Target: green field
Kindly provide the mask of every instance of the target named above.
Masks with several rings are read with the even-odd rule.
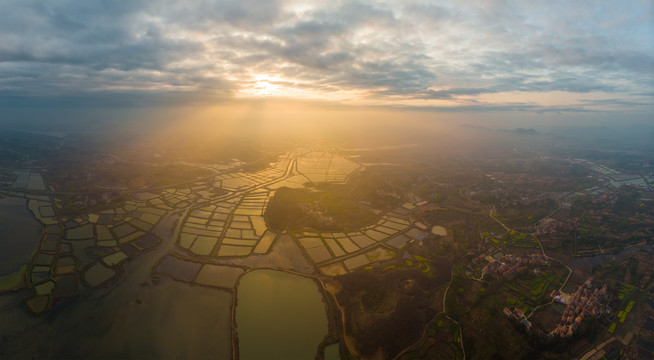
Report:
[[[491,238],[492,242],[501,247],[527,248],[540,249],[538,242],[531,236],[527,234],[514,231],[510,231],[510,232],[500,238]]]
[[[550,271],[546,271],[540,276],[535,276],[532,274],[519,276],[515,279],[510,281],[504,282],[502,286],[504,298],[504,306],[517,307],[526,312],[539,305],[544,302],[543,297],[547,300],[546,294],[559,287],[563,278],[554,272]]]
[[[446,318],[444,314],[439,314],[430,324],[427,328],[425,333],[425,337],[422,342],[423,346],[420,349],[407,352],[400,358],[405,360],[414,359],[463,359],[463,354],[461,348],[460,334],[458,328],[454,322]]]

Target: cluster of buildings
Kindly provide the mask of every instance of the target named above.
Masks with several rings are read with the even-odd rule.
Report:
[[[605,284],[601,288],[593,286],[593,280],[592,277],[578,288],[577,292],[571,296],[568,304],[562,315],[557,327],[549,334],[552,336],[567,337],[572,336],[578,328],[584,317],[600,315],[611,311],[607,305],[609,298],[607,291],[607,285]],[[552,294],[553,298],[557,296],[556,290]]]
[[[511,254],[507,254],[497,261],[491,257],[493,261],[486,265],[482,270],[482,276],[488,274],[498,277],[503,276],[509,278],[513,278],[520,269],[532,266],[545,266],[549,264],[549,262],[547,258],[541,254],[534,253],[529,255],[521,256],[515,256]]]
[[[305,214],[310,216],[323,226],[333,225],[334,221],[332,217],[325,215],[325,210],[320,207],[317,202],[311,204],[300,202],[298,202],[297,205]]]
[[[573,232],[579,230],[581,217],[568,218],[570,219],[560,220],[551,218],[545,219],[539,223],[535,229],[538,234],[552,234],[569,232]]]
[[[532,325],[530,321],[528,320],[523,311],[516,307],[511,310],[507,307],[505,307],[503,311],[505,315],[509,317],[510,318],[512,318],[525,326],[527,330],[530,330]]]
[[[593,196],[592,201],[593,204],[613,204],[617,203],[619,191],[615,189],[613,189],[605,192],[604,193]]]
[[[471,262],[476,265],[486,264],[481,271],[481,279],[487,274],[497,277],[503,276],[510,279],[514,277],[517,272],[528,267],[534,268],[534,271],[538,273],[539,271],[538,267],[549,265],[549,259],[539,253],[535,253],[527,255],[517,256],[510,254],[506,254],[502,252],[495,246],[491,242],[487,236],[488,234],[481,234],[482,240],[477,246],[477,249],[467,254],[472,257]]]
[[[117,192],[101,192],[97,193],[93,193],[89,194],[77,195],[73,196],[72,201],[75,206],[82,207],[92,207],[97,205],[101,205],[108,204],[116,200],[121,197],[121,193]]]
[[[517,188],[514,186],[508,186],[505,188],[497,189],[490,191],[476,193],[474,194],[479,194],[475,200],[480,200],[484,197],[480,195],[490,196],[494,196],[498,201],[497,205],[499,209],[510,207],[539,207],[546,206],[548,201],[552,199],[541,196],[541,194],[535,191],[528,189]]]
[[[475,250],[471,250],[468,254],[468,256],[472,256],[472,262],[476,264],[483,261],[488,256],[495,256],[494,253],[502,254],[497,247],[492,244],[490,240],[486,235],[494,236],[494,233],[483,233],[479,236],[481,237],[481,241],[477,244],[477,248]]]

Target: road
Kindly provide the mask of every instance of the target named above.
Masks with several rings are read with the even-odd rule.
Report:
[[[494,216],[493,215],[493,210],[492,207],[489,211],[489,216],[493,219],[510,233],[511,229],[507,227],[507,226]]]
[[[547,259],[558,262],[568,270],[568,274],[565,280],[558,290],[560,292],[567,283],[572,275],[573,271],[570,267],[561,261],[555,258],[550,256],[546,253],[542,244],[538,238],[532,233],[528,234],[533,237],[537,242],[541,251],[542,255]],[[508,227],[498,219],[494,215],[493,217],[492,208],[489,212],[489,216],[497,222],[509,232],[514,230]],[[549,303],[543,304],[536,307],[527,315],[527,318],[530,318],[535,312],[541,308],[552,304],[554,300],[552,299]],[[548,217],[550,216],[560,209],[560,202],[557,203],[559,204],[558,208],[548,215]]]
[[[466,359],[465,350],[463,339],[463,335],[461,326],[460,326],[459,322],[452,318],[447,314],[446,307],[446,300],[447,294],[454,276],[454,266],[453,264],[451,271],[451,278],[449,283],[444,292],[443,299],[443,312],[446,317],[447,318],[456,324],[459,330],[460,336],[460,343],[463,356],[463,360],[465,360]]]
[[[465,349],[463,341],[463,336],[462,329],[458,321],[448,315],[446,309],[446,300],[447,294],[454,276],[454,264],[451,270],[451,278],[444,292],[442,301],[443,305],[443,309],[442,314],[444,314],[447,319],[455,323],[459,330],[459,336],[463,359],[464,360],[466,359]],[[393,360],[399,359],[403,355],[412,348],[415,344],[423,339],[427,330],[430,325],[441,313],[437,313],[434,317],[425,327],[422,335],[418,341],[410,345],[393,358]]]

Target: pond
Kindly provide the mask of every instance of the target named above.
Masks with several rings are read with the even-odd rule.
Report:
[[[42,233],[42,225],[33,217],[31,212],[27,209],[26,200],[20,198],[8,197],[0,200],[0,238],[0,275],[5,275],[19,270],[22,265],[28,264],[31,260],[32,253],[37,249]]]
[[[447,231],[444,227],[435,225],[435,226],[432,227],[432,229],[431,233],[435,235],[446,236],[447,236]]]
[[[311,279],[275,270],[255,270],[242,277],[237,290],[236,322],[238,333],[240,360],[259,359],[314,359],[319,345],[328,331],[328,324],[322,296],[316,283]]]

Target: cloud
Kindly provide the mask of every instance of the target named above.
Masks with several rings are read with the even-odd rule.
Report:
[[[482,96],[507,92],[592,94],[605,93],[612,97],[611,108],[642,102],[641,96],[654,92],[653,5],[648,1],[606,2],[595,3],[560,1],[541,3],[514,1],[486,1],[479,3],[448,1],[433,4],[416,1],[341,1],[333,2],[230,0],[194,0],[82,1],[64,0],[19,2],[0,0],[0,89],[4,104],[74,99],[74,103],[161,103],[155,99],[204,99],[210,101],[242,96],[256,83],[257,76],[270,76],[275,85],[293,95],[318,98],[342,94],[357,94],[353,101],[373,101],[391,106],[405,106],[402,101],[425,101],[425,108],[449,110],[429,102],[446,100],[459,104],[459,111],[491,111],[513,109],[524,111],[544,111],[541,105],[487,103]],[[575,108],[565,104],[552,105],[553,112],[607,106],[607,102],[580,102]]]

